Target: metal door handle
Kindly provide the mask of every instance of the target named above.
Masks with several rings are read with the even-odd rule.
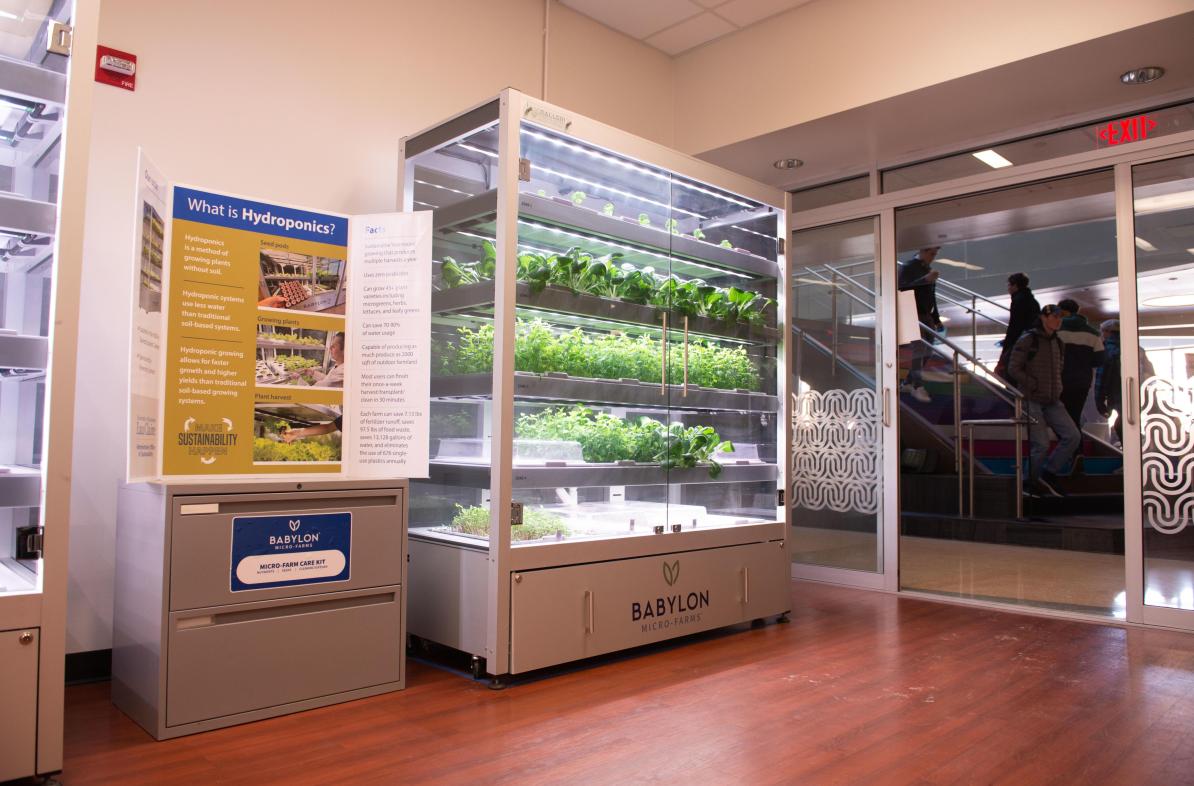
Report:
[[[749,567],[743,567],[743,602],[745,606],[749,604]]]
[[[663,311],[663,321],[661,347],[661,395],[667,395],[667,376],[668,354],[668,340],[667,336],[668,332],[667,316],[667,311]]]
[[[884,427],[890,427],[891,423],[890,410],[890,397],[891,391],[889,387],[883,387],[882,412],[882,422]]]
[[[683,361],[683,383],[682,396],[686,397],[688,393],[688,372],[689,350],[689,316],[684,316],[684,338]]]
[[[586,627],[586,633],[595,633],[595,622],[593,604],[593,597],[594,593],[586,589],[585,596],[587,614]]]
[[[1124,414],[1125,418],[1130,425],[1137,425],[1137,397],[1136,384],[1134,378],[1129,376],[1126,380],[1128,399]]]

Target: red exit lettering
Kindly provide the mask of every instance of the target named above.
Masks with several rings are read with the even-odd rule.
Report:
[[[1134,117],[1110,122],[1098,130],[1098,137],[1110,146],[1145,140],[1150,132],[1158,126],[1157,122],[1146,114]]]

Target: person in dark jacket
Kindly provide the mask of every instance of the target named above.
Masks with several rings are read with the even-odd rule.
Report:
[[[1101,325],[1101,335],[1105,350],[1103,363],[1095,372],[1095,404],[1100,414],[1109,418],[1116,412],[1116,419],[1113,427],[1122,445],[1124,413],[1122,396],[1120,324],[1118,319],[1107,319]],[[1155,375],[1155,370],[1142,348],[1139,348],[1139,382],[1133,384],[1141,384]]]
[[[942,324],[938,310],[936,294],[936,282],[940,275],[939,271],[932,270],[931,266],[939,250],[939,246],[927,246],[918,250],[915,257],[899,265],[898,290],[903,291],[913,290],[915,297],[918,319],[923,334],[926,328],[940,332]],[[901,386],[901,391],[909,394],[918,401],[928,404],[930,397],[923,385],[923,365],[930,350],[925,341],[932,337],[927,336],[913,344],[911,366],[905,382]]]
[[[1037,325],[1024,333],[1013,348],[1009,362],[1009,370],[1027,403],[1029,438],[1031,443],[1029,472],[1024,491],[1043,496],[1061,496],[1054,486],[1057,474],[1066,467],[1080,444],[1080,433],[1061,402],[1064,346],[1057,334],[1062,320],[1061,310],[1056,304],[1043,307]],[[1058,436],[1058,445],[1046,459],[1050,447],[1049,428]]]
[[[995,370],[996,375],[1008,380],[1007,367],[1013,347],[1024,332],[1033,326],[1040,314],[1040,307],[1029,286],[1029,278],[1021,271],[1008,276],[1007,290],[1011,298],[1009,320],[1005,336],[1001,343],[1001,354]]]
[[[1104,364],[1105,348],[1099,331],[1079,314],[1079,305],[1075,300],[1068,298],[1059,301],[1058,306],[1062,313],[1062,322],[1057,334],[1065,346],[1065,357],[1061,400],[1076,426],[1082,428],[1082,412],[1091,389],[1095,370]]]

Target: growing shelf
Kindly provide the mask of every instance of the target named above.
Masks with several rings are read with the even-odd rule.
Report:
[[[0,369],[21,369],[42,370],[46,368],[48,348],[48,341],[46,337],[14,334],[0,334]]]
[[[618,406],[653,406],[685,409],[772,413],[778,411],[778,400],[776,396],[753,392],[723,390],[689,385],[685,396],[682,385],[669,384],[664,395],[660,383],[646,383],[636,380],[606,380],[574,377],[557,374],[539,374],[515,371],[514,395],[521,399],[536,399]],[[431,397],[439,399],[486,399],[492,396],[492,378],[490,374],[470,374],[435,378],[431,382]]]
[[[567,314],[620,323],[659,327],[661,323],[661,308],[580,293],[575,294],[561,287],[548,286],[538,293],[533,293],[529,284],[520,281],[516,286],[518,303],[521,308],[532,308],[551,313]],[[432,313],[444,313],[492,309],[494,301],[494,282],[487,281],[432,293]],[[739,323],[731,323],[700,317],[689,317],[689,332],[693,335],[761,343],[775,343],[780,336],[777,328]],[[681,327],[673,323],[672,329]]]
[[[663,228],[638,224],[637,220],[607,215],[591,209],[574,205],[569,201],[522,192],[518,204],[520,223],[524,231],[528,229],[527,219],[537,220],[552,226],[575,230],[596,240],[610,242],[616,245],[636,247],[663,256],[656,266],[671,258],[680,263],[687,260],[756,276],[777,278],[778,266],[775,262],[750,253],[726,248],[685,235],[671,233]],[[445,233],[459,227],[492,222],[496,218],[497,192],[492,190],[435,211],[433,226],[437,232]],[[522,242],[535,239],[536,235],[532,224],[529,231],[519,232]],[[545,227],[543,241],[550,241],[551,228]],[[579,245],[574,240],[559,245]]]
[[[628,463],[591,463],[561,466],[513,466],[511,480],[513,489],[536,489],[588,487],[671,485],[686,485],[720,483],[773,482],[779,477],[777,465],[756,462],[723,464],[721,473],[715,478],[711,477],[707,466],[668,470],[657,464]],[[471,487],[487,487],[490,481],[491,470],[488,464],[461,463],[431,461],[428,479],[433,483]]]

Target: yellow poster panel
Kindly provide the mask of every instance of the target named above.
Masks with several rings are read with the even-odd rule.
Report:
[[[347,240],[347,219],[179,187],[175,189],[168,290],[166,381],[163,427],[163,475],[246,475],[339,472],[345,451],[340,431],[343,405]]]

